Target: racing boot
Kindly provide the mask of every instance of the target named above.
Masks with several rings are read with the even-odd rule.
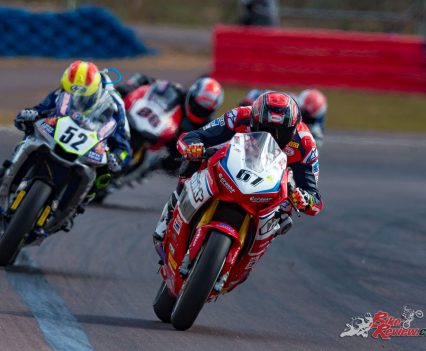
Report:
[[[279,224],[280,227],[275,236],[282,235],[286,234],[292,227],[293,222],[292,219],[288,214],[283,214],[280,219]]]
[[[12,164],[12,162],[8,160],[5,160],[3,163],[2,167],[0,167],[0,185],[2,182],[2,180],[6,171]]]
[[[166,233],[168,225],[171,219],[178,200],[178,196],[176,191],[174,192],[173,192],[169,200],[165,205],[159,221],[156,226],[153,236],[154,242],[162,242]]]

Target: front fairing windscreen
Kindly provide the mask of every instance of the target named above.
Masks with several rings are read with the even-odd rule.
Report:
[[[220,162],[225,171],[234,182],[241,193],[246,194],[271,193],[279,191],[282,177],[286,168],[287,159],[272,136],[266,132],[258,132],[254,133],[238,133],[231,139],[227,155]]]
[[[114,109],[114,102],[111,96],[104,90],[103,93],[98,96],[93,104],[87,105],[82,104],[80,96],[71,94],[67,92],[62,92],[57,100],[59,105],[58,108],[58,116],[69,116],[80,126],[89,130],[96,131],[103,127],[112,117]]]
[[[171,111],[179,102],[179,95],[176,89],[169,82],[165,81],[161,81],[154,84],[150,90],[148,94],[148,101],[149,101],[159,106],[159,108],[165,112]]]
[[[268,133],[262,132],[257,133],[243,134],[244,146],[244,158],[243,162],[246,170],[251,170],[257,173],[262,173],[273,165],[278,157],[283,155],[279,146],[272,136]]]
[[[231,139],[228,151],[226,156],[220,163],[226,172],[234,182],[241,193],[246,194],[270,193],[279,191],[282,177],[286,168],[287,159],[272,136],[266,132],[257,132],[255,133],[238,133]]]

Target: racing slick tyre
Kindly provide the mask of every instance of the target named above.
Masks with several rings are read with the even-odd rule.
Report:
[[[213,288],[218,278],[232,243],[232,239],[228,236],[218,231],[213,230],[210,235],[193,268],[189,276],[183,286],[172,312],[171,321],[172,325],[178,330],[186,330],[192,326]]]
[[[26,234],[33,228],[34,224],[41,212],[52,191],[51,187],[41,181],[36,180],[33,184],[22,202],[13,215],[3,235],[0,234],[0,266],[12,265],[19,251],[20,245]]]
[[[160,320],[166,323],[170,323],[171,319],[171,315],[176,301],[175,297],[170,295],[168,291],[166,283],[163,281],[154,300],[153,307],[155,313]]]

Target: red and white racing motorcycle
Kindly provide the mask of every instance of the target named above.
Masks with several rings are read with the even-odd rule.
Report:
[[[253,267],[266,251],[277,232],[281,215],[280,206],[287,199],[289,175],[287,168],[287,158],[271,135],[265,132],[243,134],[238,133],[207,160],[203,161],[202,168],[186,181],[163,242],[164,249],[161,271],[163,282],[158,292],[153,305],[156,314],[163,322],[171,322],[176,329],[185,330],[192,326],[204,304],[233,289],[247,278]]]
[[[158,81],[150,85],[146,85],[142,86],[128,94],[124,100],[127,117],[129,123],[131,136],[130,141],[131,147],[133,151],[133,157],[130,165],[122,176],[115,180],[113,184],[106,191],[97,193],[96,201],[101,202],[111,192],[126,185],[130,185],[134,181],[140,181],[154,168],[154,164],[167,152],[164,145],[176,138],[176,134],[182,119],[182,111],[179,102],[180,94],[174,86],[166,81]]]

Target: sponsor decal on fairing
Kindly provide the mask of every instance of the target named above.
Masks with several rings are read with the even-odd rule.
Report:
[[[190,186],[192,191],[193,197],[196,202],[202,202],[204,199],[203,186],[202,188],[201,178],[199,173],[196,173],[190,180]]]
[[[89,151],[87,155],[87,157],[95,161],[100,162],[102,161],[102,155],[92,151]]]
[[[268,197],[258,197],[252,196],[251,198],[250,196],[250,201],[257,203],[266,203],[272,200],[274,198]]]
[[[227,190],[231,193],[235,192],[235,189],[229,184],[221,173],[217,174],[219,175],[220,182],[224,185]]]
[[[45,121],[40,124],[42,133],[45,134],[47,133],[48,136],[53,136],[54,134],[54,130],[55,130],[50,123],[48,123]]]
[[[174,229],[177,234],[179,234],[181,229],[182,223],[182,219],[178,213],[174,221],[173,226]]]

